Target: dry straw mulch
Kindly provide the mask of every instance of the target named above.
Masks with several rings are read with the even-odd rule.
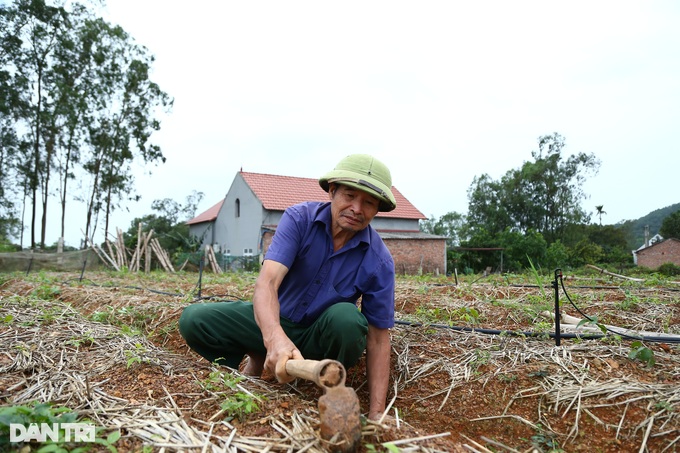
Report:
[[[658,373],[665,379],[647,379],[649,373],[625,375],[636,368],[625,365],[631,345],[622,342],[570,341],[558,346],[544,339],[484,334],[423,326],[397,326],[393,330],[393,368],[388,417],[381,423],[367,422],[362,433],[366,442],[388,439],[403,452],[454,452],[526,451],[495,439],[492,432],[473,438],[461,434],[462,444],[437,442],[454,434],[445,429],[431,428],[435,434],[419,436],[409,425],[417,411],[427,406],[433,427],[438,415],[446,414],[466,420],[471,425],[492,421],[503,424],[510,421],[559,440],[561,445],[577,443],[580,435],[588,436],[585,421],[618,439],[636,438],[635,451],[673,452],[680,446],[680,357],[676,349],[655,349]],[[214,369],[189,356],[172,353],[141,335],[131,336],[118,327],[93,321],[85,316],[105,308],[126,317],[125,307],[134,307],[134,314],[147,313],[145,332],[159,332],[174,323],[184,304],[173,292],[151,294],[138,288],[85,286],[61,286],[61,297],[74,303],[31,299],[32,285],[16,293],[0,292],[0,320],[7,319],[0,331],[0,402],[15,405],[47,400],[76,411],[108,430],[120,430],[138,446],[151,445],[157,451],[326,451],[318,435],[318,419],[314,402],[298,401],[290,411],[275,411],[251,424],[268,427],[267,435],[253,435],[254,430],[224,420],[218,409],[202,419],[188,417],[187,401],[219,400],[225,395],[200,388],[199,380]],[[420,285],[400,285],[397,295],[398,313],[414,312],[413,301],[418,300],[419,306],[454,311],[461,307],[476,307],[483,316],[490,300],[525,302],[535,289],[492,286],[425,289]],[[118,372],[142,363],[170,379],[195,375],[194,393],[187,394],[169,384],[160,386],[160,391],[145,401],[106,391]],[[504,407],[491,414],[472,416],[451,410],[462,403],[461,393],[497,388],[498,381],[524,378],[526,385],[503,396]],[[234,373],[242,379],[238,391],[272,401],[284,400],[280,393],[301,394],[295,385],[284,388]],[[643,321],[632,326],[652,331],[654,320],[669,318],[667,304],[642,304],[637,314]],[[593,296],[591,306],[603,313],[613,305]],[[230,298],[248,298],[248,289],[229,287]],[[513,322],[519,317],[510,311],[494,321]],[[655,297],[677,300],[677,293]],[[192,288],[177,288],[177,294],[189,293]],[[537,406],[525,407],[528,400],[539,402]],[[675,333],[679,327],[671,325],[669,331]],[[616,417],[604,418],[603,411]]]
[[[277,438],[241,435],[236,427],[214,415],[213,420],[187,420],[171,392],[164,386],[164,395],[155,398],[155,405],[112,395],[102,389],[107,380],[121,368],[143,363],[160,369],[167,377],[197,369],[195,360],[159,348],[143,336],[126,335],[117,327],[88,320],[68,305],[57,301],[28,303],[19,297],[5,297],[0,300],[0,318],[5,320],[5,326],[0,332],[0,399],[7,405],[21,405],[33,402],[50,402],[59,407],[67,407],[108,430],[122,430],[126,436],[163,451],[291,452],[295,451],[326,452],[324,441],[319,438],[317,413],[313,405],[301,411],[294,410],[289,416],[268,416],[256,423],[269,425],[280,434]],[[237,384],[238,390],[254,397],[268,396],[271,391],[264,382],[234,373],[244,379]],[[404,451],[434,452],[438,450],[420,446],[420,442],[437,436],[392,441]],[[391,427],[382,423],[367,422],[362,431],[363,436],[373,436]],[[211,398],[207,390],[199,399]]]

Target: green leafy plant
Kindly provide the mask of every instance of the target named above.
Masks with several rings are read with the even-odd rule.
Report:
[[[551,433],[547,433],[540,424],[537,427],[537,432],[531,438],[531,442],[534,448],[542,452],[555,453],[564,452],[564,450],[560,448],[559,443],[555,438],[555,436]]]
[[[474,359],[469,363],[474,372],[477,373],[477,371],[480,367],[489,363],[491,355],[489,351],[477,349],[474,350]]]
[[[249,394],[244,392],[237,392],[230,396],[220,404],[221,409],[226,412],[227,416],[225,420],[229,421],[235,418],[241,421],[249,414],[259,410],[259,407],[257,403],[256,398]]]
[[[453,315],[459,319],[469,324],[474,324],[478,323],[480,316],[479,312],[475,308],[467,307],[460,307],[454,310]]]
[[[37,287],[33,292],[33,296],[40,299],[45,300],[51,300],[57,298],[61,293],[60,287],[54,285],[48,284],[44,284]]]
[[[651,368],[655,365],[655,359],[654,352],[649,348],[644,345],[641,341],[637,340],[631,343],[631,350],[628,355],[629,359],[634,360],[639,360],[647,364],[647,366]]]
[[[226,420],[235,419],[242,420],[249,414],[259,410],[259,406],[257,402],[260,397],[239,390],[234,393],[225,396],[226,398],[220,405],[221,409],[226,413]],[[238,390],[238,385],[244,378],[219,369],[215,369],[209,373],[208,377],[201,382],[201,386],[208,391],[218,392],[222,392],[226,390]]]
[[[621,301],[616,303],[615,306],[620,309],[626,311],[633,309],[640,303],[640,299],[638,296],[634,295],[627,289],[625,292],[625,298]]]
[[[545,293],[542,277],[534,265],[532,261],[528,255],[526,255],[528,261],[530,265],[532,275],[533,275],[536,281],[540,291],[544,299],[547,298],[546,291]]]
[[[72,345],[76,347],[85,346],[93,344],[95,340],[94,336],[89,332],[80,335],[71,337],[68,341],[68,344]]]
[[[597,316],[591,316],[590,318],[582,319],[577,325],[577,327],[586,326],[595,326],[599,328],[602,332],[602,333],[606,335],[607,333],[607,327],[602,324],[598,322],[598,320]]]
[[[133,364],[146,363],[149,361],[143,356],[149,351],[140,343],[135,343],[135,350],[129,350],[123,351],[127,359],[127,368],[130,368]]]
[[[675,409],[669,401],[658,401],[660,402],[655,403],[654,407],[656,410],[669,412],[673,412],[676,410]]]

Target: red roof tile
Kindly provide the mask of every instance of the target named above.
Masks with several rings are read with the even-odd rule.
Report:
[[[200,223],[213,221],[216,219],[219,212],[224,202],[224,198],[216,204],[204,212],[200,214],[196,217],[188,221],[187,224],[191,225],[192,224],[196,224]]]
[[[317,179],[244,172],[240,172],[241,175],[263,205],[265,209],[282,211],[292,205],[305,201],[328,201],[328,195],[320,186]],[[413,206],[393,185],[392,189],[397,205],[396,209],[390,212],[377,213],[379,217],[414,219],[424,219],[428,218]]]

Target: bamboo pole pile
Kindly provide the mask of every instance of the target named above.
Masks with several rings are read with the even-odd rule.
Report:
[[[174,267],[166,250],[162,248],[157,238],[153,238],[150,242],[150,246],[157,258],[161,265],[166,271],[175,273]]]
[[[142,260],[144,261],[144,272],[149,273],[151,269],[151,263],[154,255],[162,268],[166,271],[175,273],[175,270],[169,255],[167,251],[161,247],[159,240],[153,237],[154,233],[153,229],[146,233],[142,232],[142,225],[138,224],[138,233],[137,244],[128,261],[129,250],[125,247],[123,232],[117,228],[117,235],[115,241],[105,240],[106,251],[100,246],[89,240],[91,247],[103,262],[118,271],[126,268],[131,272],[141,272]]]
[[[212,245],[206,245],[205,250],[205,256],[207,261],[210,265],[213,272],[217,274],[222,273],[222,270],[218,263]]]

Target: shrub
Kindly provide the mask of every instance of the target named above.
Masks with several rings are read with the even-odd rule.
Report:
[[[658,273],[659,273],[665,276],[670,277],[680,275],[680,266],[676,265],[672,263],[663,263],[658,269]]]

